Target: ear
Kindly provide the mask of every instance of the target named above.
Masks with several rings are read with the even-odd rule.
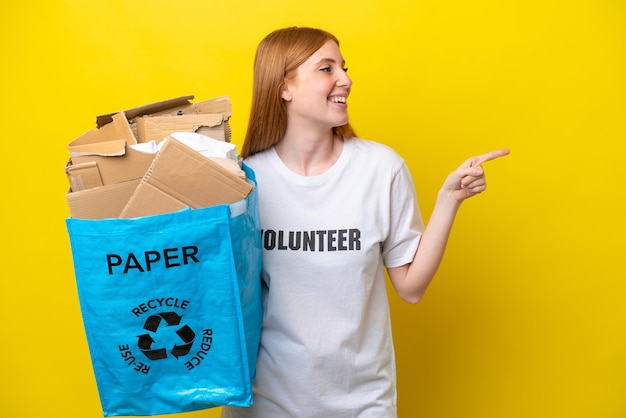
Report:
[[[290,89],[287,83],[286,82],[282,84],[281,89],[281,98],[286,101],[289,102],[292,100],[292,94]]]

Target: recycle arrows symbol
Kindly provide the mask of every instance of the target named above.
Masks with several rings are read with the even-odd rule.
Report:
[[[189,326],[185,325],[175,332],[179,335],[178,336],[187,344],[181,345],[174,345],[173,349],[171,350],[171,354],[178,358],[185,355],[189,353],[194,341],[195,336],[194,332]]]
[[[139,340],[138,343],[139,348],[142,350],[143,354],[147,356],[150,360],[156,360],[163,359],[167,357],[167,352],[165,348],[152,350],[151,346],[154,341],[151,335],[148,334],[138,335]]]
[[[185,344],[179,345],[176,343],[170,353],[177,358],[189,354],[195,338],[195,332],[189,326],[185,325],[176,331],[177,334]],[[152,315],[147,318],[143,328],[152,332],[156,332],[163,319],[168,326],[179,325],[182,318],[183,317],[174,312],[164,312],[157,315]],[[138,336],[138,346],[147,358],[153,360],[157,360],[167,358],[167,351],[165,348],[155,349],[150,348],[155,341],[150,334],[143,334]]]
[[[164,312],[157,315],[152,315],[147,318],[144,325],[144,329],[154,332],[158,329],[162,319],[164,319],[168,326],[178,325],[183,317],[174,312]]]

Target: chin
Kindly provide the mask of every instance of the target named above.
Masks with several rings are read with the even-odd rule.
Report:
[[[339,121],[335,124],[334,123],[334,127],[339,127],[347,125],[349,121],[348,121],[347,117],[345,120]]]

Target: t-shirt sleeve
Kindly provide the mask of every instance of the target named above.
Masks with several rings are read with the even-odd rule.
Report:
[[[390,204],[389,233],[383,244],[382,253],[385,266],[389,268],[398,267],[412,262],[418,246],[420,238],[424,230],[424,226],[418,204],[413,180],[410,172],[404,161],[393,175],[389,200]]]

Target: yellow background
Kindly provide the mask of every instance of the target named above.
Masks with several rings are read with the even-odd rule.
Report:
[[[443,178],[469,156],[509,146],[511,156],[486,164],[489,191],[463,205],[442,268],[423,302],[413,307],[391,296],[398,360],[400,417],[438,418],[566,417],[613,418],[626,417],[626,309],[624,169],[626,126],[626,4],[620,0],[414,0],[221,1],[157,0],[111,1],[58,0],[45,2],[3,1],[0,7],[1,172],[3,199],[0,304],[0,417],[101,417],[101,411],[79,311],[70,250],[64,222],[68,214],[64,193],[69,187],[62,168],[68,157],[66,143],[95,126],[96,115],[192,93],[198,101],[229,94],[233,105],[234,143],[241,145],[249,110],[252,59],[257,42],[270,30],[292,24],[324,27],[338,36],[354,82],[349,110],[358,134],[391,145],[405,157],[413,173],[424,217],[428,217]],[[218,409],[184,414],[190,417],[218,417]]]

